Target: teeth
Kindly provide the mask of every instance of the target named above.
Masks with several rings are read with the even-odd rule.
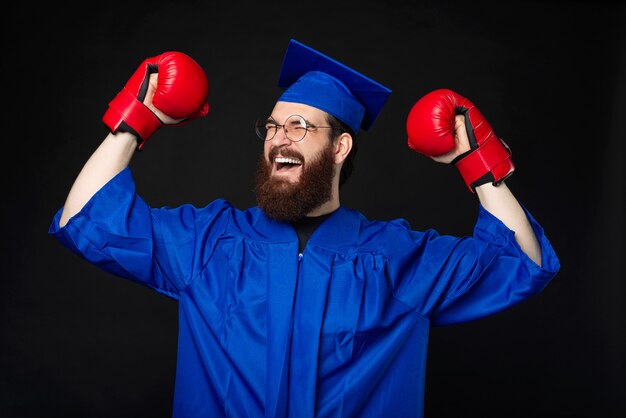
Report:
[[[291,158],[281,157],[277,157],[274,162],[279,163],[297,164],[301,164],[301,162],[299,160]]]

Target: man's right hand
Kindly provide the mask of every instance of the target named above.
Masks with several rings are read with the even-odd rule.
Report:
[[[207,77],[198,63],[186,54],[174,50],[144,60],[123,88],[110,103],[103,117],[103,122],[114,133],[121,131],[130,132],[137,137],[139,150],[143,147],[148,139],[165,124],[180,125],[194,119],[208,115],[209,106],[207,101],[209,88]]]

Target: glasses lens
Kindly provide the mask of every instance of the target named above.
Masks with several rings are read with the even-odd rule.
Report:
[[[302,116],[296,115],[292,115],[286,120],[285,125],[285,129],[287,137],[292,141],[295,142],[301,141],[305,136],[307,132],[307,125],[306,121]]]
[[[276,130],[276,125],[270,123],[265,119],[257,119],[255,126],[255,130],[258,137],[263,140],[271,140],[275,134]]]

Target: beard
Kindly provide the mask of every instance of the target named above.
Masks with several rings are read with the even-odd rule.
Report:
[[[329,141],[327,146],[309,161],[305,161],[302,155],[290,149],[280,149],[280,156],[296,158],[303,162],[299,179],[294,182],[284,179],[272,178],[271,174],[274,158],[279,152],[276,147],[269,151],[269,162],[262,154],[257,164],[255,192],[258,205],[268,217],[281,221],[292,222],[302,219],[313,210],[332,199],[332,184],[335,172],[333,143]]]

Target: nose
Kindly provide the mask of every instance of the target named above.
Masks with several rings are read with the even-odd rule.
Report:
[[[271,145],[276,147],[288,145],[292,142],[287,138],[284,126],[277,126],[277,131],[273,138],[269,141]]]

